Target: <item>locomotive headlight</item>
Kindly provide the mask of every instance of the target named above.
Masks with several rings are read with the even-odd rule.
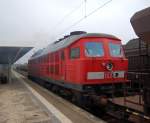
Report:
[[[111,63],[107,63],[106,65],[106,69],[110,71],[113,69],[113,64]]]

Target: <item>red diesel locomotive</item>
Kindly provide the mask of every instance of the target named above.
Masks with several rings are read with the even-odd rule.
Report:
[[[46,48],[35,53],[28,62],[28,67],[29,71],[28,76],[33,79],[37,79],[44,80],[43,82],[51,84],[55,88],[57,87],[62,90],[67,90],[72,95],[84,95],[89,96],[90,94],[99,96],[102,95],[107,95],[111,94],[113,87],[116,90],[120,90],[123,83],[127,81],[126,73],[128,69],[128,61],[125,57],[123,49],[121,44],[121,40],[114,36],[106,34],[93,33],[89,33],[78,31],[76,31],[65,37],[51,44]]]

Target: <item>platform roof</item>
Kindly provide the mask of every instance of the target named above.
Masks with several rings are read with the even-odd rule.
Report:
[[[138,12],[133,15],[131,19],[131,23],[133,27],[135,32],[142,40],[147,42],[150,43],[150,7],[148,8],[147,8]]]
[[[15,63],[18,59],[25,55],[28,51],[29,51],[34,47],[26,47],[16,46],[18,47],[10,46],[0,46],[0,64],[11,64]]]

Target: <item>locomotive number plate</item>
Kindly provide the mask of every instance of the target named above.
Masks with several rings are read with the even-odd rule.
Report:
[[[113,74],[112,76],[112,72],[105,72],[104,77],[106,79],[112,78]]]
[[[112,72],[105,72],[104,77],[105,79],[116,78],[124,78],[124,73],[126,72],[122,71],[114,71]]]

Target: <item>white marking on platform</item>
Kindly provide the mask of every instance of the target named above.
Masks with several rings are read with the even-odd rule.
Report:
[[[22,78],[20,78],[23,84],[37,97],[40,102],[41,100],[41,104],[42,103],[46,106],[48,110],[54,114],[62,123],[72,123],[72,121],[62,113],[55,107],[44,98],[36,91],[26,83],[25,82]],[[17,78],[19,78],[19,76],[15,71],[14,73]]]

